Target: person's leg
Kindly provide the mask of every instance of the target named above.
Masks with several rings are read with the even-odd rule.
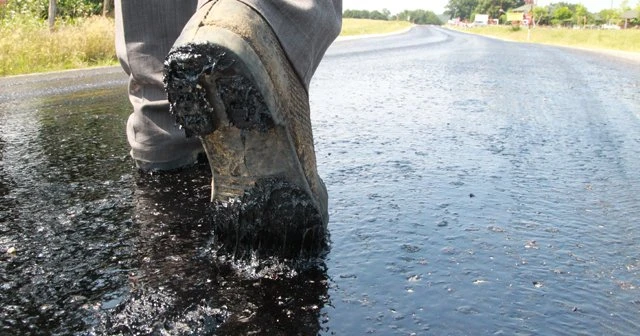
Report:
[[[198,153],[202,153],[202,146],[196,137],[187,138],[184,131],[176,124],[175,119],[169,112],[169,106],[163,86],[163,62],[172,45],[186,23],[196,10],[197,0],[178,0],[149,2],[142,0],[115,0],[116,30],[116,51],[124,70],[129,76],[129,97],[134,109],[127,122],[127,137],[131,148],[131,155],[140,169],[147,170],[167,170],[189,165],[196,161]]]

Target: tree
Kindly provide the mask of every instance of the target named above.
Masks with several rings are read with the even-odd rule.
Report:
[[[442,23],[439,18],[435,13],[431,11],[419,10],[413,10],[415,11],[411,11],[412,19],[411,21],[416,24],[426,24],[441,25]]]
[[[610,22],[617,22],[620,18],[620,14],[617,10],[611,9],[604,9],[599,12],[599,15],[601,19],[605,22],[609,23]]]
[[[551,20],[554,25],[563,25],[571,21],[573,17],[573,13],[567,6],[563,6],[555,9],[552,14],[552,20]]]
[[[445,12],[450,18],[459,17],[462,19],[469,19],[474,11],[474,9],[478,6],[479,0],[449,0],[449,3],[445,6],[446,10]]]
[[[474,12],[478,14],[488,14],[492,18],[498,18],[502,13],[514,8],[518,7],[524,4],[524,1],[520,0],[479,0],[478,4],[475,8]]]
[[[496,0],[480,0],[474,11],[475,13],[480,14],[488,14],[491,18],[496,17],[500,15],[500,11],[503,10],[500,1]]]
[[[55,18],[57,10],[57,1],[55,0],[49,0],[48,13],[48,23],[50,31],[54,31],[55,22]]]
[[[343,14],[343,17],[348,18],[367,19],[371,18],[371,14],[369,11],[365,10],[345,10]]]
[[[108,13],[111,7],[111,0],[105,0],[103,1],[102,14],[103,16],[107,16]]]
[[[537,6],[533,8],[533,15],[535,22],[536,26],[539,25],[543,25],[548,24],[550,23],[550,19],[549,10],[545,7]]]
[[[563,7],[567,7],[571,12],[575,12],[575,10],[576,4],[564,2],[560,2],[556,3],[553,3],[549,5],[549,8],[552,13],[556,11],[558,9]]]
[[[371,12],[369,18],[375,20],[388,20],[388,16],[385,15],[379,11],[375,10]]]
[[[389,10],[385,8],[382,10],[382,14],[387,18],[387,20],[391,18],[391,14],[390,10]]]
[[[396,20],[409,21],[415,24],[426,24],[441,25],[442,23],[439,17],[435,13],[431,11],[419,10],[414,10],[410,11],[405,9],[403,12],[399,13],[395,16]]]
[[[586,7],[580,4],[579,4],[575,6],[574,15],[574,23],[578,25],[585,25],[590,18],[590,14],[586,8]]]

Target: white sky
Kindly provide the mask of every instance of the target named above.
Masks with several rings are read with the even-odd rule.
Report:
[[[393,13],[397,13],[406,9],[410,10],[417,9],[431,10],[437,14],[443,13],[449,0],[343,0],[343,9],[381,10],[385,8],[389,10]],[[581,3],[591,12],[598,12],[603,9],[609,9],[613,3],[613,8],[618,8],[623,0],[536,0],[537,5],[544,6],[550,3],[564,2],[571,3]],[[628,5],[634,8],[639,0],[629,0]]]

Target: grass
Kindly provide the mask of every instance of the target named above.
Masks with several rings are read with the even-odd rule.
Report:
[[[57,22],[55,32],[50,32],[45,21],[39,20],[20,16],[0,22],[0,76],[23,74],[117,64],[114,43],[114,19],[98,16],[78,19],[74,22]],[[409,27],[411,23],[400,21],[381,21],[361,19],[344,19],[341,35],[346,36],[365,34],[377,34],[393,32]]]
[[[465,30],[468,32],[483,35],[496,37],[514,41],[539,43],[557,45],[601,49],[605,49],[636,52],[640,52],[640,29],[612,30],[569,29],[563,28],[536,27],[531,30],[531,38],[528,42],[528,29],[525,28],[515,31],[509,26],[487,26],[485,27],[475,27]]]
[[[411,23],[404,21],[387,21],[363,19],[355,19],[345,18],[342,22],[342,30],[339,36],[367,35],[365,34],[380,34],[389,33],[405,29],[411,26]]]
[[[117,64],[114,43],[114,24],[113,19],[96,16],[77,20],[73,23],[58,23],[54,32],[50,32],[46,23],[34,20],[15,20],[0,23],[0,76],[80,68],[95,66]]]

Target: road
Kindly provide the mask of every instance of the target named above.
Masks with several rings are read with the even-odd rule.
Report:
[[[640,325],[640,81],[640,67],[630,60],[579,50],[507,42],[421,25],[401,35],[336,42],[329,50],[310,85],[311,107],[319,170],[329,190],[332,246],[322,269],[288,272],[271,263],[240,265],[223,261],[212,246],[206,209],[207,177],[202,167],[175,175],[146,175],[137,173],[127,155],[124,125],[128,111],[124,74],[115,68],[0,79],[0,251],[0,329],[9,334],[212,333],[378,335],[576,335],[635,335]]]

